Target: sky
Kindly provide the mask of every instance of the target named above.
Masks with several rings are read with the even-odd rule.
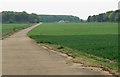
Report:
[[[25,11],[29,13],[45,14],[56,15],[72,15],[80,17],[82,19],[88,19],[86,18],[90,15],[95,15],[101,13],[102,13],[113,10],[117,10],[118,8],[118,4],[119,0],[0,0],[0,12],[3,11],[15,11],[20,12]]]

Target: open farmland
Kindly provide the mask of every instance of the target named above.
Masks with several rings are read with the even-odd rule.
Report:
[[[0,40],[2,37],[2,24],[0,24]]]
[[[54,45],[59,45],[61,46],[57,49],[64,49],[66,47],[74,50],[73,51],[69,51],[72,52],[74,55],[74,52],[77,56],[81,56],[81,52],[87,54],[99,57],[104,59],[108,59],[112,61],[117,62],[118,58],[118,42],[117,38],[118,31],[118,27],[117,23],[46,23],[48,24],[43,24],[34,29],[30,32],[28,34],[31,38],[35,39],[38,43],[42,43]]]
[[[2,38],[4,38],[14,33],[15,32],[28,27],[30,26],[27,24],[2,24]]]

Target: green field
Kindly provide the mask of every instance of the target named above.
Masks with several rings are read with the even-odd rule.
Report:
[[[70,51],[71,53],[75,54],[80,57],[81,55],[81,53],[89,54],[90,55],[99,57],[104,59],[108,59],[112,61],[117,62],[118,58],[118,36],[117,38],[118,31],[118,27],[117,23],[46,23],[48,24],[43,24],[34,29],[28,33],[28,37],[29,36],[35,40],[39,43],[51,44],[56,45],[60,45],[60,48],[57,49],[64,49],[66,47],[71,49],[74,51]]]
[[[15,32],[28,27],[30,26],[27,24],[2,24],[2,28],[1,26],[2,30],[2,38],[4,38],[14,33]]]
[[[2,24],[0,24],[0,40],[2,37]]]

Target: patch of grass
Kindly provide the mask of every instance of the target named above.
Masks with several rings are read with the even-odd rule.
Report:
[[[103,34],[101,35],[112,34],[118,34],[118,24],[116,23],[45,23],[47,24],[43,24],[32,30],[32,32],[29,32],[28,36],[29,35],[58,35],[56,36],[61,35],[97,35],[101,34],[99,35]]]
[[[117,35],[77,35],[61,36],[57,36],[41,35],[34,35],[33,34],[32,39],[34,39],[38,42],[41,43],[56,44],[61,46],[57,49],[60,49],[64,47],[68,47],[79,51],[75,53],[79,54],[79,52],[83,52],[89,54],[90,54],[101,57],[107,59],[117,61],[118,57],[118,50],[117,46],[118,48],[117,43],[118,43],[117,40]]]
[[[0,24],[0,39],[2,39],[2,24]]]
[[[63,49],[65,47],[62,46],[60,46],[56,49]]]
[[[30,26],[31,25],[25,24],[2,24],[2,28],[1,26],[2,30],[2,38],[4,38],[14,33],[15,32],[20,31],[18,30],[24,29]]]

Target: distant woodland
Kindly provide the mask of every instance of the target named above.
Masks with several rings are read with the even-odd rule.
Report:
[[[120,10],[115,10],[117,11],[109,11],[105,13],[102,13],[98,15],[89,16],[87,20],[89,22],[116,22],[120,21]]]
[[[80,21],[79,17],[74,16],[70,15],[38,15],[34,13],[29,14],[26,12],[25,11],[21,12],[6,11],[3,11],[2,14],[2,22],[5,23],[31,23],[46,22],[61,22],[59,21],[64,22],[79,22]]]
[[[30,14],[24,11],[22,12],[7,11],[3,11],[2,14],[2,23],[32,23],[47,22],[86,22],[83,20],[76,16],[68,15],[40,15],[33,13]],[[120,21],[120,10],[115,10],[117,11],[109,11],[105,13],[102,13],[98,15],[89,16],[87,20],[85,21],[87,22],[116,22]]]

